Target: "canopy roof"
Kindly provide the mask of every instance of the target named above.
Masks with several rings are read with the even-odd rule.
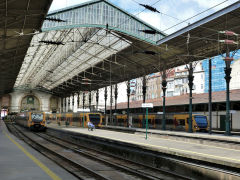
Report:
[[[25,56],[31,41],[34,32],[38,31],[41,27],[44,19],[46,15],[51,4],[52,0],[31,1],[29,0],[7,0],[5,1],[1,0],[0,3],[0,20],[1,18],[0,27],[0,61],[1,65],[0,68],[0,95],[7,93],[11,91],[13,87],[20,69]]]
[[[16,88],[22,87],[25,88],[38,88],[51,91],[59,95],[81,90],[95,90],[108,85],[111,78],[112,83],[120,82],[131,78],[135,78],[152,71],[151,66],[151,57],[143,52],[147,50],[156,47],[156,42],[165,36],[165,34],[145,23],[105,0],[99,0],[63,9],[48,14],[47,19],[44,23],[42,28],[43,32],[35,35],[32,40],[20,72],[15,84]],[[148,30],[155,31],[156,35],[149,35],[139,30]]]
[[[239,26],[240,18],[240,3],[239,1],[217,12],[194,23],[162,39],[157,42],[158,46],[164,49],[168,48],[168,53],[164,53],[163,56],[164,59],[168,59],[171,64],[175,66],[182,65],[183,63],[187,63],[191,61],[196,61],[215,56],[220,54],[224,54],[229,47],[229,51],[234,51],[239,49],[240,37],[240,24]],[[221,41],[226,40],[226,39],[235,41],[236,43],[231,44],[226,44]],[[230,35],[231,33],[226,36],[222,31],[232,31],[237,35]]]
[[[191,61],[195,61],[220,54],[226,51],[226,45],[219,43],[220,31],[228,30],[232,30],[239,34],[239,9],[240,3],[238,2],[183,29],[173,34],[166,37],[164,33],[143,22],[119,8],[105,0],[97,0],[63,9],[51,13],[46,17],[50,20],[44,22],[43,27],[43,32],[35,35],[29,48],[15,85],[16,88],[23,87],[44,89],[60,96],[67,96],[75,92],[95,90],[109,85],[139,77],[155,72],[159,72],[164,68],[171,68]],[[146,34],[140,30],[146,30],[155,31],[155,34]],[[229,50],[236,50],[236,46],[229,45]],[[234,36],[238,42],[238,36]]]

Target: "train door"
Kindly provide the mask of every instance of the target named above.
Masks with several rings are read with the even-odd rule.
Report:
[[[133,122],[132,118],[133,120],[133,115],[129,115],[129,119],[127,124],[126,122],[126,128],[127,126],[132,127],[132,122]]]
[[[179,118],[178,120],[175,116],[174,121],[174,129],[176,129],[178,131],[183,131],[187,128],[185,128],[186,124],[186,119],[180,118],[182,119]]]
[[[188,122],[189,118],[187,117],[190,117],[186,114],[175,114],[173,117],[172,128],[176,130],[187,131],[188,131]]]
[[[32,122],[31,113],[32,112],[28,112],[27,114],[26,112],[27,124],[25,125],[24,123],[24,126],[31,127]]]
[[[151,128],[156,128],[155,123],[155,115],[149,115],[148,118],[148,127]]]
[[[61,119],[62,121],[61,116],[62,118],[63,114],[57,114],[57,119],[56,117],[57,121],[57,123],[60,127],[61,124]]]
[[[127,127],[127,123],[128,119],[127,120],[127,115],[124,115],[123,120],[124,118],[124,121],[123,126],[126,127]],[[129,117],[130,119],[130,114]]]
[[[226,124],[225,123],[226,115],[220,115],[220,129],[221,131],[225,131],[226,125],[225,127]]]

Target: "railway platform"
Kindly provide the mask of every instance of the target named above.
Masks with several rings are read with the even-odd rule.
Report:
[[[66,179],[70,179],[72,180],[77,179],[60,167],[53,162],[48,159],[38,152],[27,145],[22,141],[18,139],[10,133],[6,127],[5,123],[0,119],[0,172],[1,176],[0,179],[8,180],[12,180],[16,179],[21,180],[35,179],[42,180],[49,180],[53,179],[55,180]]]
[[[144,129],[131,129],[129,134],[126,130],[127,129],[123,129],[126,132],[120,132],[122,128],[119,127],[118,129],[111,127],[103,129],[97,129],[93,131],[89,131],[85,128],[60,127],[52,124],[48,127],[55,129],[60,129],[66,132],[72,132],[75,134],[91,136],[102,139],[106,141],[113,142],[119,142],[128,146],[131,145],[145,149],[170,155],[191,159],[197,161],[203,161],[208,163],[227,167],[236,169],[240,169],[240,137],[235,137],[220,135],[210,135],[202,133],[196,133],[176,132],[156,130],[148,130],[147,139],[146,138],[146,133]]]

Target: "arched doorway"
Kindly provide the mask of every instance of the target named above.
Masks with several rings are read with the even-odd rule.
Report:
[[[24,97],[21,102],[21,106],[20,110],[23,111],[40,111],[40,103],[38,98],[33,95],[28,95]]]

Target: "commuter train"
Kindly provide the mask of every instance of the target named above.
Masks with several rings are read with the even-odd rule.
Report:
[[[24,127],[26,127],[30,129],[30,130],[37,131],[45,131],[46,129],[46,124],[45,113],[43,112],[24,112],[16,115],[15,120],[16,123]]]
[[[116,114],[118,115],[113,115],[113,120],[112,125],[120,126],[124,126],[125,127],[129,126],[137,128],[145,128],[146,122],[146,115],[140,114],[130,114],[129,117],[129,122],[127,122],[127,115],[125,114]],[[189,114],[173,113],[175,114],[166,114],[166,128],[167,130],[188,131],[189,125],[188,121],[189,119]],[[209,125],[207,118],[205,115],[197,114],[193,114],[192,117],[192,127],[194,132],[199,131],[208,131]],[[153,113],[148,115],[148,127],[152,129],[161,129],[162,127],[162,123],[163,115],[161,114],[153,114]],[[109,114],[106,119],[109,121]],[[112,123],[107,123],[110,124]]]
[[[60,126],[64,125],[67,126],[86,127],[88,122],[92,122],[95,126],[96,127],[101,127],[102,123],[102,114],[97,112],[79,112],[75,113],[60,113],[46,114],[46,119],[48,123],[58,124]]]

